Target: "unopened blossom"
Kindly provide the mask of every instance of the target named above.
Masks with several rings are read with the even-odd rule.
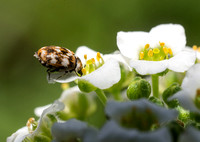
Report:
[[[135,69],[138,73],[142,75],[151,74],[156,74],[164,71],[167,69],[177,72],[184,72],[190,68],[194,63],[196,58],[195,56],[195,52],[192,52],[184,50],[186,45],[186,38],[184,29],[181,25],[177,24],[161,24],[151,29],[150,32],[137,31],[131,32],[118,32],[117,37],[117,44],[120,51],[125,57],[129,58],[128,62],[131,67]]]

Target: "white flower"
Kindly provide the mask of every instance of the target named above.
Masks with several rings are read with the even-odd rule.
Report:
[[[7,138],[7,142],[22,142],[23,139],[29,134],[28,127],[24,126],[26,127],[23,127],[18,130],[9,137]]]
[[[85,80],[89,82],[99,89],[105,89],[109,88],[115,84],[120,80],[121,76],[119,62],[110,56],[111,57],[105,57],[101,54],[98,53],[100,57],[104,61],[98,62],[95,61],[95,65],[100,67],[90,73],[85,75],[81,77],[78,77],[74,72],[68,73],[62,73],[62,76],[60,73],[56,74],[51,74],[51,81],[63,83],[67,83],[73,81],[77,79],[81,80]],[[83,64],[85,63],[87,59],[91,60],[93,58],[92,62],[94,59],[97,55],[97,52],[92,50],[87,47],[83,46],[82,46],[78,48],[75,54],[80,58]],[[85,57],[85,54],[87,54],[87,57]]]
[[[200,68],[200,64],[196,64],[190,68],[186,74],[185,78],[184,78],[181,86],[182,88],[182,90],[178,92],[172,97],[171,96],[170,100],[177,98],[182,106],[187,109],[196,112],[200,112],[200,111],[196,106],[194,102],[196,95],[198,95],[200,90],[200,73],[199,75]]]
[[[51,106],[51,104],[49,104],[44,106],[38,107],[37,106],[34,110],[35,115],[39,117],[42,115],[43,111]]]
[[[200,59],[200,47],[197,47],[195,44],[192,48],[188,46],[187,45],[186,50],[191,52],[195,51],[196,53],[196,57],[199,61]]]
[[[83,93],[79,90],[78,86],[73,86],[75,87],[72,87],[63,91],[59,99],[57,100],[61,102],[65,105],[65,106],[63,110],[63,111],[69,115],[73,115],[75,112],[72,112],[71,111],[71,107],[73,107],[75,106],[73,105],[76,104],[81,107],[81,106],[77,104],[77,103],[80,98],[78,98],[80,93]],[[90,106],[87,110],[87,112],[88,114],[92,112],[96,109],[96,104],[95,106],[94,101],[92,97],[95,95],[91,95],[95,92],[92,92],[87,95],[87,99],[89,102]],[[34,112],[36,116],[41,117],[42,114],[44,110],[45,110],[51,106],[53,104],[49,104],[47,105],[35,108],[34,111]],[[74,107],[73,109],[73,111],[74,111]]]
[[[118,32],[117,37],[117,44],[120,51],[124,56],[129,58],[129,64],[132,68],[136,69],[137,72],[142,75],[159,73],[169,69],[176,72],[183,72],[189,69],[194,63],[196,58],[194,52],[187,51],[185,50],[186,40],[184,29],[181,25],[175,24],[163,24],[155,27],[150,30],[150,32]]]

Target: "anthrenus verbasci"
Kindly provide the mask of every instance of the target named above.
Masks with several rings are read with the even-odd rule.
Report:
[[[79,57],[75,56],[74,52],[73,52],[68,49],[62,47],[56,46],[47,46],[40,48],[34,55],[39,61],[42,65],[48,68],[47,72],[48,72],[50,78],[50,73],[53,72],[59,72],[63,71],[67,73],[67,72],[71,72],[74,71],[78,76],[82,76],[82,63]]]

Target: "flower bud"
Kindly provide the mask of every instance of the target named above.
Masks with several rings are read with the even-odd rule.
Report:
[[[162,97],[164,101],[170,108],[174,108],[178,106],[179,105],[178,100],[170,100],[169,102],[168,98],[172,96],[176,93],[181,90],[181,88],[179,84],[178,83],[174,83],[170,86],[163,92]]]
[[[148,98],[150,96],[151,90],[151,86],[149,82],[144,79],[143,79],[139,77],[135,77],[134,79],[128,87],[127,92],[127,97],[132,100],[138,99],[141,98]]]
[[[79,79],[78,82],[78,86],[81,91],[84,92],[88,93],[96,90],[97,88],[93,85],[87,81],[85,80]]]
[[[149,96],[149,101],[151,101],[153,103],[158,105],[159,106],[165,107],[164,106],[163,100],[162,102],[159,98],[152,96],[150,98]]]

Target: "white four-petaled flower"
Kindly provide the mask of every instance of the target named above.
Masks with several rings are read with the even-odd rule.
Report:
[[[62,76],[61,74],[51,74],[51,81],[63,83],[67,83],[75,80],[78,79],[87,81],[96,87],[100,89],[105,89],[109,88],[118,82],[121,78],[121,74],[120,70],[119,61],[118,61],[110,56],[103,56],[101,53],[101,55],[105,62],[104,63],[102,66],[92,72],[81,77],[78,77],[74,72],[68,73]],[[78,48],[75,54],[80,58],[83,64],[85,63],[84,55],[87,54],[87,59],[96,58],[97,54],[97,52],[93,50],[92,50],[85,46],[82,46]],[[58,77],[61,76],[63,77]]]
[[[186,45],[186,38],[184,29],[181,25],[175,24],[163,24],[155,27],[150,30],[150,32],[144,32],[140,31],[136,32],[118,32],[117,37],[117,44],[119,49],[124,56],[129,58],[129,65],[136,70],[139,74],[143,75],[150,74],[156,74],[164,71],[167,69],[169,69],[176,72],[183,72],[187,70],[194,64],[196,57],[195,53],[193,52],[184,50]],[[161,48],[163,45],[163,55],[167,50],[167,57],[163,57],[163,59],[154,61],[155,60],[140,60],[143,59],[147,54],[150,58],[154,55],[152,54],[157,52],[157,50],[154,51],[155,48]],[[141,53],[142,49],[147,48],[150,46],[151,48],[151,52],[144,54],[143,52]],[[168,58],[168,53],[172,54],[169,57],[171,58]]]

